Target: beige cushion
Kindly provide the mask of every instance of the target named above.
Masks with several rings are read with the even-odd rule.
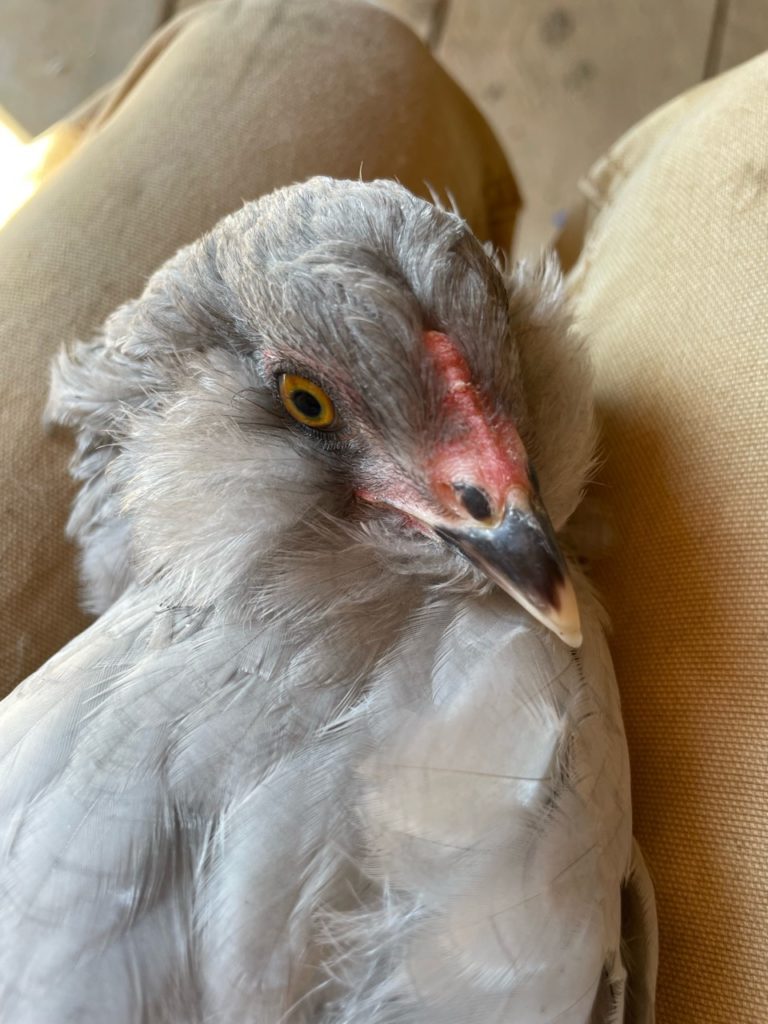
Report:
[[[600,479],[602,500],[613,506],[617,548],[601,568],[600,580],[615,627],[613,646],[622,691],[634,782],[635,827],[657,885],[661,936],[658,1019],[663,1024],[761,1024],[768,1019],[768,683],[765,668],[768,645],[768,277],[768,57],[762,57],[672,102],[620,140],[587,180],[592,222],[571,282],[581,325],[590,338],[596,359],[598,398],[604,421],[605,463]]]
[[[89,336],[118,304],[140,292],[149,274],[181,245],[193,240],[243,201],[318,172],[343,177],[396,177],[423,195],[428,181],[440,192],[449,186],[477,232],[503,246],[509,243],[519,199],[507,163],[483,119],[410,31],[373,5],[310,0],[226,2],[196,8],[162,30],[119,83],[77,114],[72,123],[87,132],[85,141],[0,234],[0,695],[25,676],[87,623],[77,609],[73,551],[62,538],[72,491],[65,473],[71,438],[45,439],[40,424],[51,356],[63,341]]]

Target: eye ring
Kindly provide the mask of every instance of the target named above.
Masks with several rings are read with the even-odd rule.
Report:
[[[332,428],[336,419],[335,409],[332,401],[326,392],[316,383],[302,376],[283,372],[279,377],[278,386],[281,400],[287,412],[298,422],[306,426],[321,430],[328,430]]]

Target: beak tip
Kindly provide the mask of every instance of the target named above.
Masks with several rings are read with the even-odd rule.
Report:
[[[583,642],[583,636],[580,628],[572,630],[564,630],[560,631],[560,636],[564,643],[573,649],[577,649],[580,648]]]
[[[558,609],[556,613],[546,618],[545,622],[570,648],[577,649],[582,645],[583,639],[578,602],[574,588],[570,578],[566,576],[561,586],[558,598]]]
[[[530,595],[511,585],[509,581],[495,576],[496,581],[504,591],[526,609],[538,622],[549,630],[570,648],[577,649],[582,645],[583,639],[578,604],[571,579],[566,576],[554,605],[533,602]],[[495,574],[489,573],[493,579]]]
[[[539,610],[535,617],[569,647],[576,650],[582,646],[583,638],[578,610],[574,601],[569,615],[565,616],[546,610]]]

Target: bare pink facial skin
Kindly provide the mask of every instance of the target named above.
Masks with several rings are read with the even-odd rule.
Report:
[[[444,414],[451,424],[451,440],[442,444],[432,452],[426,468],[431,490],[442,506],[460,518],[467,518],[454,486],[463,483],[479,488],[486,493],[491,507],[491,523],[499,521],[503,516],[509,493],[514,490],[529,493],[528,459],[522,442],[513,424],[493,413],[472,379],[469,367],[463,355],[449,337],[437,331],[429,331],[424,333],[424,346],[435,372],[445,389]]]
[[[385,491],[361,489],[356,493],[360,499],[378,505],[384,504],[401,512],[409,525],[429,533],[429,525],[466,523],[469,518],[456,486],[470,486],[481,489],[488,499],[491,513],[485,524],[492,526],[501,521],[510,497],[518,504],[527,505],[531,487],[528,472],[528,457],[519,435],[512,422],[494,413],[472,378],[468,363],[456,344],[446,335],[437,331],[425,331],[423,337],[425,355],[444,395],[442,413],[447,422],[450,439],[440,443],[427,454],[424,467],[431,500],[427,505],[409,480],[390,480]],[[435,507],[441,510],[436,516]]]

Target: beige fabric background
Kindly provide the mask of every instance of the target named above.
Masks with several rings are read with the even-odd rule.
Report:
[[[579,320],[593,345],[606,458],[597,491],[612,506],[618,543],[598,575],[615,627],[612,645],[620,681],[632,763],[636,831],[654,876],[659,906],[661,948],[658,1008],[659,1024],[764,1024],[768,1019],[768,689],[765,666],[768,649],[768,279],[768,55],[693,90],[650,117],[615,145],[586,181],[591,221],[584,250],[570,278]]]
[[[768,1021],[768,889],[766,799],[768,708],[762,663],[766,646],[766,422],[768,291],[763,265],[768,223],[768,60],[760,59],[679,99],[622,139],[589,178],[591,230],[570,281],[580,321],[593,342],[607,456],[598,492],[614,509],[619,542],[600,579],[615,623],[614,649],[623,694],[635,782],[636,827],[658,886],[661,926],[660,1024],[751,1024]],[[394,175],[421,192],[423,179],[452,190],[480,236],[508,242],[518,198],[502,155],[480,117],[408,32],[372,7],[346,7],[335,1],[225,3],[202,8],[164,30],[121,83],[75,119],[90,130],[86,141],[0,235],[0,665],[5,686],[26,674],[82,626],[75,610],[73,553],[61,539],[70,492],[64,475],[69,439],[45,439],[39,428],[50,354],[66,338],[89,335],[116,304],[137,293],[153,268],[243,200],[311,173]]]
[[[193,240],[245,200],[316,173],[345,177],[395,177],[424,195],[426,179],[440,192],[449,185],[479,236],[508,245],[519,202],[514,182],[503,155],[482,118],[409,30],[377,8],[331,0],[294,0],[290,3],[230,0],[191,11],[160,31],[122,81],[73,118],[74,125],[91,128],[87,140],[0,233],[0,438],[0,696],[86,625],[78,613],[73,551],[63,542],[63,531],[71,495],[65,467],[71,447],[70,438],[45,439],[40,426],[51,356],[63,341],[91,335],[118,304],[140,292],[149,274],[182,245]]]

